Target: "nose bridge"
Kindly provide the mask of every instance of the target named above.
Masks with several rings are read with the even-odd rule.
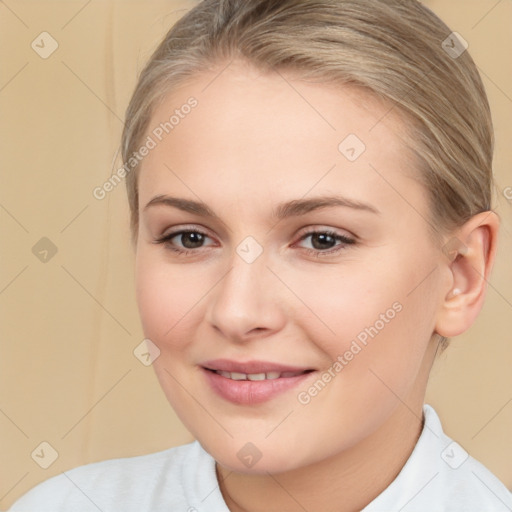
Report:
[[[262,294],[265,295],[265,286],[268,286],[268,274],[270,273],[267,267],[267,261],[266,254],[261,254],[253,260],[245,257],[248,254],[240,256],[240,253],[244,254],[244,246],[242,243],[234,253],[230,261],[230,271],[220,283],[221,291],[218,297],[218,302],[224,307],[228,307],[235,316],[245,317],[256,311],[259,303],[263,300]]]
[[[227,336],[235,338],[241,338],[251,331],[258,329],[275,329],[278,324],[279,313],[276,299],[277,295],[275,288],[279,285],[278,281],[267,266],[268,262],[267,254],[262,250],[258,250],[253,240],[244,240],[237,248],[231,257],[229,270],[220,281],[208,308],[207,319]]]

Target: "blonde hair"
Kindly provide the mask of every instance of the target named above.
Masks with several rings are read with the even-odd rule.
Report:
[[[244,59],[260,70],[297,71],[303,79],[357,86],[385,101],[405,119],[408,130],[406,139],[416,158],[418,178],[428,190],[430,201],[430,228],[437,236],[461,225],[473,215],[491,209],[493,180],[492,165],[494,139],[490,109],[484,88],[476,66],[463,44],[435,14],[416,0],[203,0],[190,10],[171,28],[142,71],[126,113],[126,123],[122,138],[122,158],[126,165],[146,134],[154,109],[172,89],[198,73],[219,68],[222,63],[234,58]],[[132,242],[136,243],[138,224],[138,193],[137,180],[139,164],[125,176],[131,215]]]

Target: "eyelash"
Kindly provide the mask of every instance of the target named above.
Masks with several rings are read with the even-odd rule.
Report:
[[[303,235],[299,240],[299,242],[313,235],[318,234],[327,235],[342,243],[343,244],[325,251],[314,249],[304,249],[308,254],[317,257],[321,257],[326,255],[330,255],[338,253],[345,249],[347,245],[352,245],[356,243],[356,240],[329,230],[313,230]],[[174,238],[180,235],[190,233],[196,233],[209,238],[208,234],[196,229],[185,229],[179,231],[173,232],[154,240],[153,243],[158,244],[163,244],[165,247],[174,252],[179,256],[186,256],[196,252],[197,253],[198,249],[179,249],[173,246],[170,241]]]

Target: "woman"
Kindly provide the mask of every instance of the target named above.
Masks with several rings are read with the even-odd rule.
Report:
[[[444,433],[435,410],[423,402],[429,373],[436,356],[452,337],[467,331],[481,310],[496,252],[499,218],[491,209],[493,135],[489,108],[483,85],[464,41],[418,1],[316,0],[205,0],[186,14],[170,31],[143,70],[127,111],[122,147],[136,262],[137,299],[149,352],[162,387],[174,409],[198,441],[188,445],[145,456],[107,461],[80,467],[42,483],[15,504],[11,510],[81,510],[342,511],[512,510],[512,495],[498,479]]]

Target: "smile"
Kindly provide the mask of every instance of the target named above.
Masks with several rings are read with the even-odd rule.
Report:
[[[270,401],[280,395],[295,388],[312,374],[318,373],[314,370],[307,368],[299,368],[275,363],[255,361],[245,362],[240,362],[223,359],[203,363],[201,369],[208,386],[218,397],[237,405],[255,405]]]
[[[282,378],[296,377],[313,370],[308,370],[300,372],[282,372],[272,371],[265,373],[254,373],[250,374],[235,372],[230,372],[217,370],[214,372],[224,377],[233,380],[241,381],[246,380],[255,381],[272,380]]]

